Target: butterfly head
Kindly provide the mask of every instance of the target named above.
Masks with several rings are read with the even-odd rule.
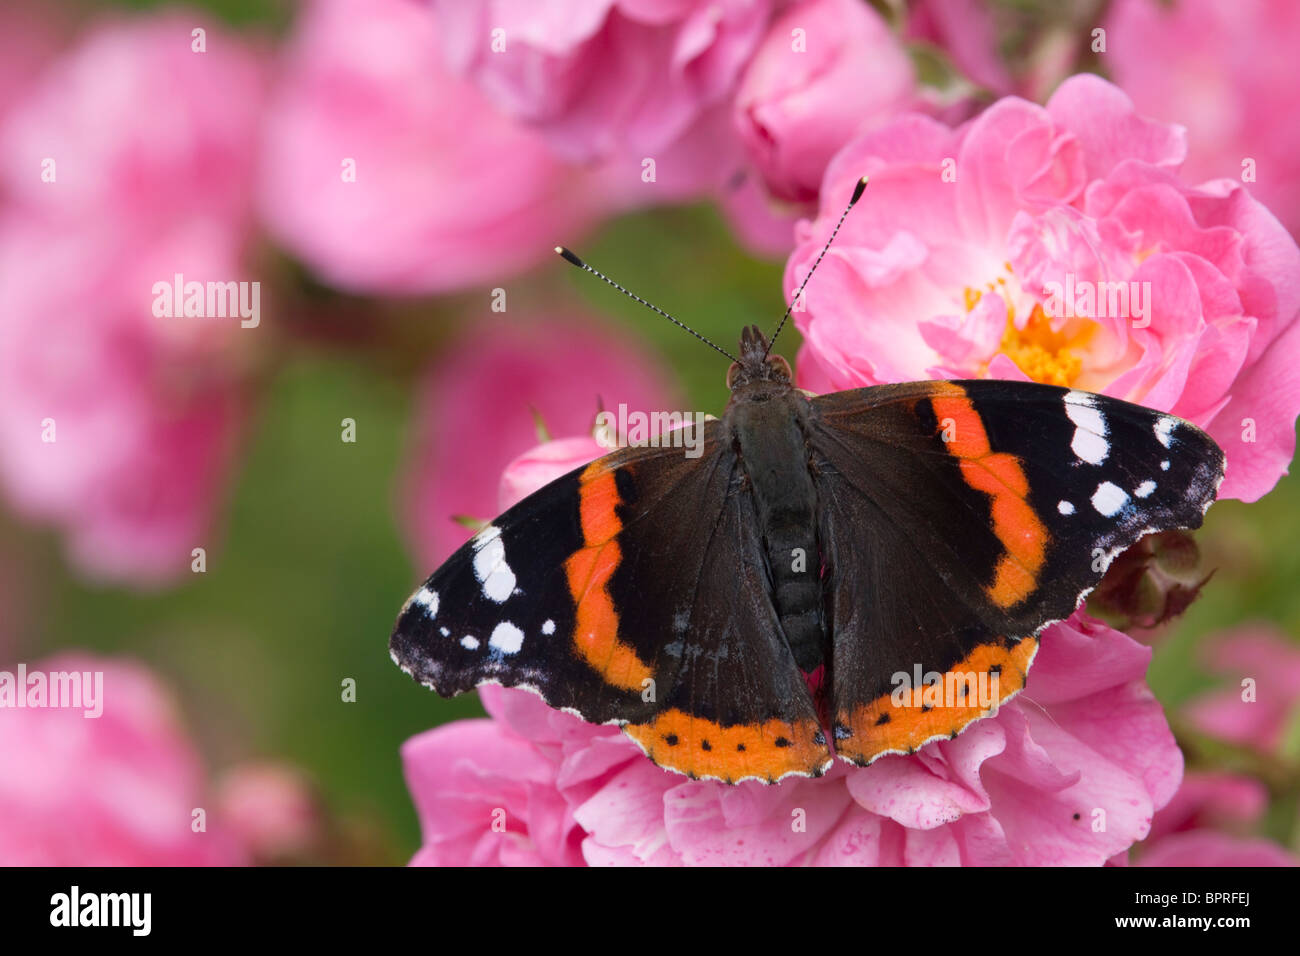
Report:
[[[754,382],[768,381],[788,385],[792,380],[791,368],[786,360],[778,354],[768,354],[769,343],[757,326],[751,325],[743,330],[739,346],[739,359],[730,366],[727,375],[727,384],[730,391]]]

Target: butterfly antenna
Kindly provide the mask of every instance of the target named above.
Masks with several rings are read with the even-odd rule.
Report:
[[[739,361],[725,350],[663,310],[633,293],[588,264],[570,250],[561,246],[556,246],[555,251],[573,265],[596,276],[625,295],[662,316],[670,321],[734,362]]]
[[[844,210],[826,243],[796,292],[769,342],[765,357],[770,354],[777,338],[782,330],[794,307],[799,301],[805,287],[837,235],[849,212],[862,196],[868,184],[868,176],[863,176],[858,182],[848,204]]]

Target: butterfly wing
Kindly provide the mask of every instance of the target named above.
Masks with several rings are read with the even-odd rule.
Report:
[[[772,601],[754,508],[735,454],[719,437],[719,423],[708,423],[701,456],[688,459],[681,449],[627,449],[566,475],[517,504],[472,539],[431,576],[403,609],[389,644],[394,660],[413,677],[447,696],[487,682],[534,690],[549,704],[598,723],[618,723],[659,766],[691,775],[733,782],[822,772],[831,759],[812,700],[782,638]]]
[[[911,383],[838,393],[813,399],[816,415],[811,450],[821,509],[820,525],[833,644],[831,675],[836,749],[846,759],[865,764],[885,753],[911,752],[930,740],[953,736],[1023,688],[1042,626],[1067,617],[1100,578],[1111,558],[1149,531],[1198,526],[1223,476],[1223,453],[1205,433],[1180,419],[1115,399],[1043,384],[989,381]]]

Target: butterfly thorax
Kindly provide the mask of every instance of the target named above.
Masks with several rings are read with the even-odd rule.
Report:
[[[816,493],[810,466],[806,424],[813,413],[809,400],[790,381],[788,365],[778,356],[763,356],[767,344],[757,329],[748,329],[740,344],[742,361],[733,366],[729,379],[733,391],[723,419],[754,504],[764,547],[772,598],[786,639],[799,668],[812,673],[824,659],[825,632],[822,608],[819,547],[816,519]]]

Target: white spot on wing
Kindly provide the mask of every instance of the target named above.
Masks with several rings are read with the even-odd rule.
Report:
[[[1148,480],[1143,482],[1136,488],[1134,493],[1137,498],[1146,498],[1158,487],[1154,481]]]
[[[475,637],[467,635],[461,639],[460,644],[465,648],[472,651],[478,649],[480,645],[478,640]]]
[[[489,524],[475,534],[471,540],[476,551],[481,549],[491,541],[499,537],[501,533],[500,528],[494,525]]]
[[[1129,495],[1116,485],[1110,482],[1103,482],[1097,488],[1091,499],[1092,504],[1096,511],[1107,517],[1111,517],[1118,513],[1129,500]]]
[[[489,640],[489,645],[493,648],[506,654],[515,654],[520,650],[524,637],[523,631],[508,621],[504,621],[496,625]]]
[[[554,634],[556,627],[555,622],[549,618],[543,624],[541,630],[544,635],[550,635]]]
[[[1075,511],[1075,507],[1071,502],[1062,500],[1058,502],[1058,511],[1063,515],[1072,515]]]
[[[1090,431],[1079,428],[1075,430],[1071,448],[1077,458],[1094,465],[1099,465],[1105,460],[1109,452],[1109,444],[1106,439]]]
[[[432,620],[436,616],[439,606],[438,593],[423,587],[417,593],[412,602],[425,608],[425,615]]]
[[[473,568],[475,576],[482,586],[484,596],[497,603],[502,603],[513,593],[516,583],[516,577],[506,561],[505,548],[499,527],[490,525],[477,534],[473,540],[475,552],[473,560]]]
[[[1162,471],[1168,471],[1171,465],[1170,461],[1166,460],[1163,460],[1160,465]]]
[[[1109,443],[1106,438],[1108,432],[1103,414],[1097,407],[1093,396],[1085,392],[1071,391],[1064,398],[1064,402],[1066,414],[1076,427],[1071,445],[1072,450],[1079,459],[1094,465],[1101,464],[1109,454]]]
[[[441,634],[445,637],[450,635],[449,629],[443,626],[440,630]]]
[[[1154,432],[1161,445],[1167,448],[1171,447],[1171,437],[1173,430],[1178,424],[1177,419],[1169,416],[1164,416],[1157,420],[1154,426]]]

